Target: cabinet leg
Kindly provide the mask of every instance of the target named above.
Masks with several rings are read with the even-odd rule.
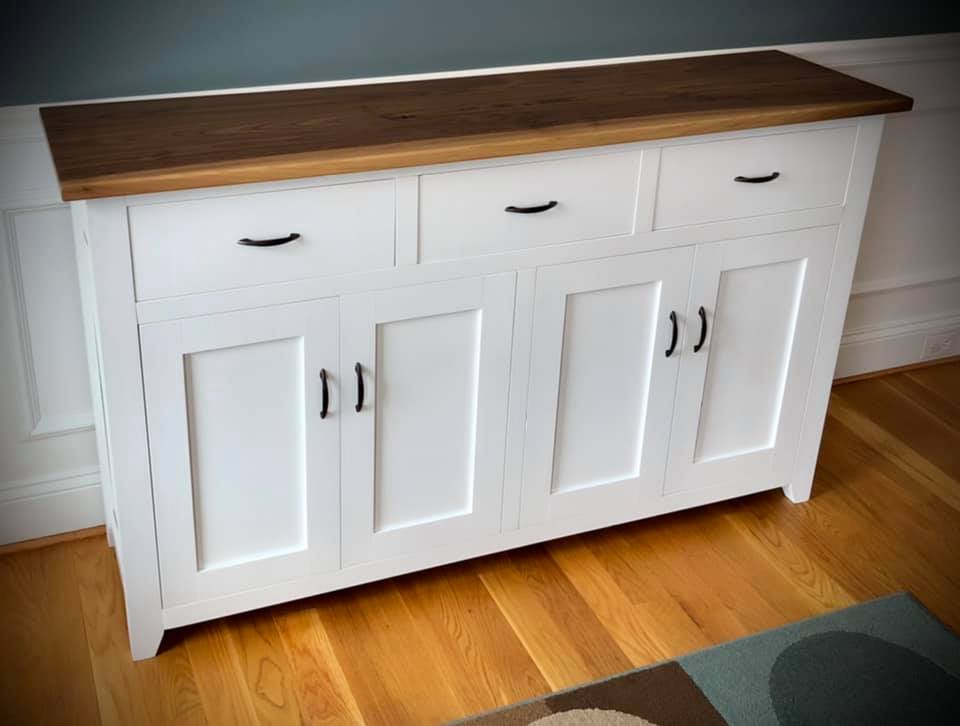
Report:
[[[811,495],[813,481],[812,477],[806,477],[801,480],[795,481],[783,487],[784,493],[789,500],[796,504],[808,501]]]
[[[156,623],[140,623],[135,627],[130,623],[129,630],[129,636],[132,660],[137,661],[151,658],[157,655],[164,631],[160,624],[158,619]]]

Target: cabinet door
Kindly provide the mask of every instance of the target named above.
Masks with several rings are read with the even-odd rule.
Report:
[[[514,272],[497,275],[346,296],[341,301],[341,369],[345,375],[344,399],[349,408],[342,419],[343,565],[347,565],[433,549],[499,531],[515,280]],[[358,396],[362,379],[362,405]]]
[[[836,226],[757,237],[698,246],[688,312],[687,344],[681,366],[666,488],[666,494],[713,488],[718,498],[782,486],[792,465],[816,351],[824,303],[836,241]],[[700,306],[706,331],[700,352],[692,352],[701,335]]]
[[[659,497],[662,486],[678,366],[682,345],[682,314],[685,310],[693,252],[689,248],[547,267],[537,272],[521,503],[521,526],[545,520],[578,518],[597,526],[637,513],[646,499]],[[674,351],[667,357],[675,327],[679,334]]]
[[[336,300],[322,300],[141,326],[141,345],[164,607],[168,607],[259,587],[339,567],[339,503],[338,306]],[[328,391],[327,414],[323,416],[323,369]]]

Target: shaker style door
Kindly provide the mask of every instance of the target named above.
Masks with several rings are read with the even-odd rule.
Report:
[[[582,520],[587,527],[637,517],[646,501],[661,495],[678,366],[682,355],[684,320],[693,251],[687,248],[545,267],[537,271],[521,502],[521,526],[549,520]]]
[[[345,296],[341,301],[341,365],[345,409],[342,420],[343,565],[424,552],[498,532],[502,497],[506,420],[515,287],[515,273],[501,274]]]
[[[720,498],[782,486],[793,464],[816,350],[838,228],[826,227],[707,244],[697,247],[687,320],[686,344],[680,370],[674,426],[665,494],[711,489]]]
[[[340,568],[339,489],[338,304],[335,298],[141,326],[143,370],[164,608],[212,598]]]

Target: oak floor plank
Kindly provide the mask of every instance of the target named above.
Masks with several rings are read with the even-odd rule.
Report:
[[[903,442],[933,466],[955,481],[960,479],[960,448],[956,444],[956,433],[940,424],[936,418],[902,397],[881,378],[870,382],[866,381],[856,382],[838,387],[832,395],[849,405],[854,405],[862,414],[891,435],[893,441]]]
[[[206,719],[193,676],[193,671],[181,638],[176,634],[166,637],[162,651],[155,658],[135,663],[130,660],[122,587],[115,558],[103,537],[75,542],[71,548],[79,586],[83,616],[89,643],[89,659],[93,668],[102,721],[106,723],[205,724]]]
[[[329,637],[316,609],[301,602],[275,609],[274,619],[292,670],[294,689],[298,699],[303,722],[307,724],[362,724],[363,720],[347,679],[335,655]]]
[[[960,359],[949,362],[903,373],[904,376],[920,384],[939,397],[956,407],[960,407]]]
[[[901,469],[905,477],[909,478],[914,484],[929,490],[955,509],[960,510],[960,490],[957,486],[956,479],[908,444],[906,440],[890,432],[874,421],[863,411],[834,394],[831,398],[830,407],[825,429],[829,428],[831,419],[838,421],[850,429],[856,431],[859,437],[870,444],[876,451]],[[821,454],[820,461],[825,463],[830,460]]]
[[[465,710],[450,688],[434,651],[408,610],[394,582],[384,581],[334,594],[318,600],[317,609],[365,722],[372,725],[389,724],[439,723],[460,716]]]
[[[771,565],[789,582],[793,585],[791,589],[815,604],[815,613],[852,605],[857,601],[811,554],[805,546],[797,544],[796,540],[782,530],[775,518],[758,517],[751,507],[744,507],[742,511],[726,516],[730,526],[740,533],[744,541],[759,555],[761,560]]]
[[[82,540],[74,549],[75,563],[82,608],[102,724],[151,723],[150,711],[136,666],[131,659],[127,638],[122,589],[110,552],[98,540]]]
[[[547,548],[548,552],[593,611],[598,619],[634,666],[646,665],[666,658],[669,651],[655,625],[656,619],[647,616],[645,609],[627,597],[612,574],[608,571],[585,543],[583,537],[571,537],[548,543]]]
[[[650,622],[650,630],[664,656],[669,658],[706,647],[711,644],[711,640],[701,626],[679,600],[674,597],[666,583],[650,565],[649,559],[631,557],[630,545],[617,530],[595,532],[583,538],[587,546],[623,592],[639,611],[644,622]]]
[[[549,684],[554,690],[616,673],[631,667],[631,661],[623,652],[558,566],[547,555],[541,546],[533,546],[512,553],[486,559],[477,565],[480,578],[530,654]]]
[[[288,657],[270,611],[258,611],[238,616],[232,620],[230,632],[246,681],[247,689],[259,718],[259,722],[265,726],[277,724],[300,724],[301,720],[299,703],[293,687],[293,680]]]
[[[76,579],[70,551],[59,546],[41,550],[17,553],[0,559],[0,642],[7,657],[11,659],[0,678],[0,723],[97,724],[100,720],[92,668],[87,653],[87,642]]]
[[[217,620],[194,627],[186,638],[186,646],[196,679],[198,689],[208,721],[213,724],[255,724],[259,722],[258,714],[246,684],[245,672],[232,641],[230,630],[233,621],[227,620]]]
[[[549,685],[471,566],[467,565],[449,567],[404,578],[397,586],[415,622],[426,624],[430,647],[434,649],[447,681],[465,710],[465,715],[526,699],[550,691]]]
[[[960,433],[960,400],[952,400],[949,392],[930,387],[923,382],[931,380],[923,377],[903,373],[883,378],[880,382],[898,393],[903,400],[911,405],[919,407],[929,415],[935,418],[938,424],[949,428],[952,433],[956,434]]]

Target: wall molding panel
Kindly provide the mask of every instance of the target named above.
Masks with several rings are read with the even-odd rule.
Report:
[[[37,106],[0,107],[0,247],[0,357],[0,365],[21,370],[20,382],[0,390],[0,483],[0,521],[0,544],[104,523],[83,333],[72,329],[80,324],[80,299],[68,208],[61,202]],[[915,111],[888,119],[836,373],[840,377],[922,361],[926,336],[960,330],[960,279],[960,209],[950,198],[960,183],[960,162],[954,129],[960,125],[960,33],[777,46],[783,50],[915,97]],[[693,53],[650,55],[397,76],[147,96],[137,98],[175,97],[352,85],[583,66],[731,52],[742,48]]]
[[[73,411],[46,410],[38,381],[36,352],[31,337],[31,328],[16,222],[17,215],[50,212],[69,215],[69,206],[61,204],[24,209],[6,210],[3,214],[3,222],[6,228],[8,255],[14,307],[19,335],[19,346],[28,416],[27,439],[63,435],[75,432],[92,430],[94,424],[92,410],[87,399],[85,410]],[[68,265],[71,271],[75,272],[74,265]],[[79,384],[84,382],[81,374]]]

